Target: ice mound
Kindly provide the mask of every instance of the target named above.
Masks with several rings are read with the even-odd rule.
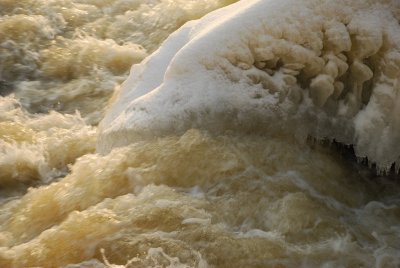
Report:
[[[328,139],[354,145],[357,156],[365,157],[384,171],[394,163],[399,163],[400,147],[400,28],[400,2],[396,0],[357,0],[353,1],[287,0],[280,1],[258,0],[249,0],[240,2],[213,12],[199,20],[186,24],[168,38],[160,48],[139,65],[134,65],[130,75],[100,126],[98,151],[104,153],[137,140],[183,132],[191,128],[205,129],[215,133],[230,131],[255,132],[281,135],[288,133],[304,138],[310,136],[319,139]]]

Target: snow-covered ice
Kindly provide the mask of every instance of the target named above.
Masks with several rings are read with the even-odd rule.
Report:
[[[138,140],[173,134],[179,134],[191,128],[205,129],[214,133],[230,131],[263,133],[269,135],[291,134],[302,139],[309,136],[319,139],[328,139],[354,145],[357,156],[366,157],[384,171],[395,162],[399,163],[400,141],[400,0],[324,0],[244,0],[215,11],[198,20],[187,23],[168,38],[160,48],[141,63],[132,67],[131,73],[100,125],[98,151],[103,153]]]

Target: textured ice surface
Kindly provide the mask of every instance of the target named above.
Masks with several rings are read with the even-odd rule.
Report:
[[[400,98],[398,94],[400,87],[400,2],[387,0],[325,1],[309,0],[295,1],[291,0],[275,1],[248,0],[237,3],[209,14],[200,20],[188,23],[168,38],[160,48],[139,65],[134,65],[130,76],[101,124],[98,151],[105,153],[116,147],[125,145],[140,139],[183,132],[191,128],[201,128],[217,133],[229,131],[254,132],[281,135],[286,132],[302,138],[309,136],[320,139],[328,139],[354,145],[357,156],[367,158],[383,170],[390,168],[391,164],[399,161],[400,145]]]

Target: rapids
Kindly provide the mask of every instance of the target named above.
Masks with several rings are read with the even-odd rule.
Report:
[[[296,9],[295,14],[289,9],[279,10],[276,0],[245,0],[232,5],[233,0],[0,0],[0,169],[0,267],[66,267],[70,268],[149,267],[400,267],[400,183],[394,166],[390,173],[386,163],[396,162],[397,136],[396,104],[399,87],[397,52],[400,48],[399,24],[400,10],[396,1],[382,0],[372,8],[369,0],[345,1],[337,6],[326,1],[279,1]],[[333,63],[309,77],[284,60],[297,60],[293,42],[318,51],[318,42],[328,42],[321,58],[329,63],[333,53],[346,55],[351,70],[341,78]],[[320,35],[307,39],[306,34],[294,37],[292,29],[308,31],[307,25],[315,30],[320,22],[318,16],[310,16],[315,2],[321,2],[316,9],[331,14],[326,31],[332,42]],[[256,59],[251,66],[242,61],[261,39],[274,48],[274,56],[284,58],[274,64]],[[355,62],[362,56],[373,58],[365,61],[375,78],[365,84],[371,101],[367,103],[351,94],[363,87],[362,76],[370,72]],[[296,77],[305,88],[301,98],[290,97],[284,75]],[[338,23],[341,19],[352,34],[353,50],[341,45],[346,33]],[[326,93],[340,82],[346,87],[341,97]],[[268,23],[282,21],[288,13],[291,17],[291,26],[270,27]],[[348,136],[329,130],[335,125],[350,129]],[[257,115],[250,111],[280,102],[280,109],[262,109]],[[363,56],[361,41],[372,41],[371,50]],[[308,119],[327,127],[319,132],[310,127]],[[261,29],[254,20],[262,18],[257,12],[268,17]],[[389,141],[378,154],[375,149],[381,140]],[[329,8],[346,10],[338,15],[328,12]],[[372,48],[376,39],[383,40],[378,50]],[[239,35],[247,31],[257,34],[257,38]],[[289,110],[297,116],[292,119],[282,113]],[[303,25],[303,18],[313,18],[312,22]],[[241,117],[233,113],[244,106]],[[353,105],[356,101],[356,109],[339,109]],[[248,126],[239,119],[252,119]],[[379,116],[373,116],[373,109],[380,110]],[[333,140],[349,144],[336,146]],[[335,118],[339,110],[346,116]],[[280,30],[282,39],[274,40]],[[268,79],[265,87],[259,80]],[[279,85],[272,92],[271,84]],[[228,91],[245,93],[239,96]],[[325,113],[330,116],[313,117]],[[261,35],[272,34],[272,39]]]

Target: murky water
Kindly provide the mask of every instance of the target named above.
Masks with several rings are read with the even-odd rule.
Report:
[[[0,93],[5,97],[0,97],[0,267],[400,267],[400,184],[396,176],[379,176],[332,146],[312,141],[305,144],[290,136],[229,133],[214,135],[205,131],[193,129],[182,134],[150,139],[115,149],[106,155],[96,154],[97,124],[102,118],[113,92],[127,76],[131,65],[140,62],[159,47],[162,41],[188,20],[196,19],[234,1],[126,0],[22,0],[0,0]]]

